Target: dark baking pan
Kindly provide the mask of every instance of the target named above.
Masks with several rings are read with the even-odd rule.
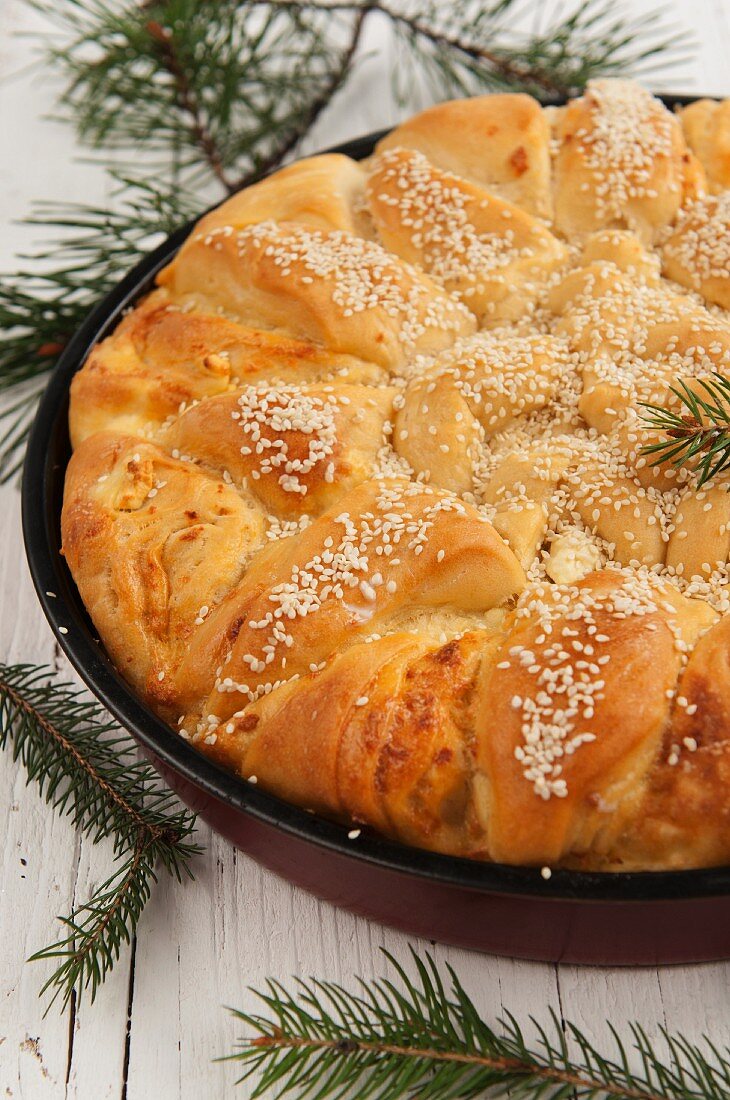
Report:
[[[44,611],[60,646],[89,688],[145,750],[167,782],[200,816],[245,852],[286,879],[339,906],[421,936],[494,953],[539,960],[600,964],[649,964],[730,958],[730,868],[653,873],[591,873],[557,870],[545,881],[537,869],[474,862],[398,845],[366,830],[349,840],[348,829],[290,805],[213,764],[159,719],[123,680],[104,652],[60,552],[60,519],[65,471],[70,452],[67,424],[69,384],[95,344],[114,329],[124,311],[152,286],[154,276],[172,257],[192,227],[186,225],[143,259],[93,311],[61,356],[43,396],[30,437],[23,475],[23,529],[31,574]],[[370,154],[380,134],[371,134],[336,149],[358,159]],[[688,101],[683,97],[665,97],[670,105]]]

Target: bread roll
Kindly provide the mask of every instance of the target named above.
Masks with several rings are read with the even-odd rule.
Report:
[[[484,325],[519,318],[536,299],[550,274],[566,259],[566,249],[539,221],[484,189],[457,176],[437,169],[420,153],[397,148],[381,153],[374,161],[367,182],[368,205],[378,236],[390,251],[419,266],[467,306]]]
[[[552,216],[552,198],[550,186],[550,129],[547,117],[533,98],[522,94],[488,95],[438,104],[401,123],[378,143],[377,152],[398,147],[421,152],[436,167],[469,180],[535,216],[548,219]]]
[[[700,99],[681,109],[679,116],[687,144],[696,156],[705,170],[710,190],[717,193],[730,188],[730,99],[720,100]]]
[[[683,204],[703,191],[704,172],[687,147],[679,122],[655,97],[630,80],[589,80],[585,94],[557,112],[555,130],[554,195],[555,225],[568,238],[579,238],[603,228],[631,229],[645,244],[654,242],[663,228],[671,224]]]
[[[438,287],[426,274],[394,257],[377,244],[337,231],[312,230],[293,223],[266,222],[238,231],[227,225],[206,234],[195,232],[186,247],[158,279],[175,298],[199,308],[216,310],[242,323],[284,332],[291,336],[321,344],[332,352],[360,357],[391,370],[402,369],[416,354],[433,353],[449,345],[458,336],[473,332],[476,323],[467,309]]]
[[[720,305],[726,310],[730,309],[730,190],[715,196],[706,196],[689,205],[679,218],[676,227],[664,245],[662,252],[664,274],[682,285],[698,292],[708,301]]]

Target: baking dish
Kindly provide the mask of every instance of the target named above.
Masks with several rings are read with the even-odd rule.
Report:
[[[538,869],[478,863],[402,846],[363,830],[356,836],[346,828],[289,805],[214,765],[174,732],[138,698],[106,657],[60,552],[60,517],[65,469],[70,452],[67,428],[69,384],[93,346],[116,326],[122,313],[149,289],[157,272],[168,263],[190,230],[188,224],[144,258],[95,309],[62,354],[41,401],[28,446],[23,479],[23,529],[31,572],[44,611],[60,645],[90,689],[139,743],[171,787],[210,824],[248,854],[277,873],[333,903],[421,936],[501,954],[550,961],[628,964],[709,960],[730,957],[730,867],[696,871],[603,874],[556,870],[545,880]],[[357,159],[368,155],[382,134],[377,132],[333,149]],[[663,97],[670,106],[691,101],[682,97]]]

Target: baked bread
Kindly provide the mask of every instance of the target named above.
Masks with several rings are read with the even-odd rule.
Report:
[[[730,187],[730,99],[719,101],[701,98],[678,112],[687,143],[702,165],[707,177],[708,187],[711,192],[720,192]]]
[[[686,144],[680,123],[658,100],[632,82],[623,80],[597,80],[589,82],[586,93],[555,112],[554,219],[556,227],[569,237],[583,236],[603,228],[629,228],[648,244],[656,240],[661,229],[672,222],[683,204],[702,190],[705,172]]]
[[[641,403],[672,404],[670,385],[730,372],[730,224],[720,105],[698,104],[675,117],[646,91],[626,81],[597,81],[565,108],[544,110],[526,95],[487,96],[435,106],[391,131],[366,163],[330,154],[299,162],[231,198],[202,219],[150,293],[93,352],[72,383],[70,427],[74,451],[67,473],[62,522],[65,557],[111,659],[144,699],[188,740],[227,769],[302,807],[443,853],[515,864],[613,870],[699,867],[730,862],[730,477],[719,475],[699,492],[689,472],[648,459]]]
[[[697,291],[707,300],[730,310],[730,190],[718,194],[704,196],[689,205],[681,213],[662,250],[664,275],[684,286]]]
[[[414,150],[423,154],[432,165],[441,170],[453,173],[518,206],[530,214],[547,219],[552,215],[552,202],[550,156],[550,125],[548,115],[532,97],[521,94],[481,96],[438,104],[414,116],[395,128],[379,142],[377,152],[393,149]]]

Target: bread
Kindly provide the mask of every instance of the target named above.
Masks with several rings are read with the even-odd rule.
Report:
[[[719,101],[707,99],[700,99],[680,110],[679,116],[687,144],[701,163],[706,174],[710,191],[719,192],[730,188],[730,99]]]
[[[434,275],[443,286],[466,305],[484,325],[519,318],[536,299],[550,274],[565,258],[567,249],[542,224],[519,208],[504,201],[483,188],[434,167],[422,154],[398,148],[381,153],[373,162],[367,184],[368,204],[378,236],[390,251]]]
[[[325,154],[298,161],[267,178],[237,193],[199,220],[196,233],[205,237],[222,228],[233,227],[236,231],[271,220],[299,223],[325,231],[334,230],[361,235],[367,231],[367,214],[362,205],[366,174],[360,164],[341,154]],[[186,244],[193,245],[196,239],[193,235]],[[183,244],[180,255],[184,256],[187,245]]]
[[[262,511],[250,496],[238,492],[224,480],[137,437],[99,431],[85,440],[73,455],[67,472],[62,519],[64,554],[112,659],[132,684],[158,707],[175,704],[170,692],[170,678],[197,630],[198,620],[240,580],[253,553],[265,543],[266,524]]]
[[[195,230],[183,251],[157,278],[170,295],[188,308],[215,310],[239,322],[278,331],[319,344],[336,353],[359,356],[393,371],[403,367],[409,356],[437,351],[451,343],[455,336],[473,332],[476,324],[470,312],[420,270],[395,258],[380,245],[336,230],[311,229],[296,223],[275,223],[270,221],[237,230],[224,226],[205,234]]]
[[[110,658],[142,698],[197,748],[241,777],[300,807],[441,853],[514,864],[614,871],[696,867],[730,863],[730,479],[722,473],[698,491],[691,474],[643,453],[656,436],[642,421],[642,402],[677,406],[669,387],[681,380],[694,389],[714,371],[730,378],[728,223],[720,107],[707,102],[674,116],[640,87],[623,81],[598,81],[564,108],[544,110],[528,96],[484,96],[434,107],[393,129],[366,163],[328,154],[298,162],[226,201],[203,218],[149,293],[91,353],[72,384],[69,420],[74,453],[67,472],[61,528],[65,557]]]
[[[414,150],[423,154],[432,165],[446,173],[454,173],[536,216],[550,219],[552,212],[552,196],[550,184],[550,124],[547,115],[535,100],[524,94],[488,95],[438,104],[401,123],[378,143],[377,153],[392,149]]]
[[[94,348],[83,370],[74,377],[71,390],[70,431],[74,447],[96,431],[106,429],[143,433],[156,428],[185,408],[205,398],[228,393],[234,386],[259,383],[269,378],[297,383],[304,377],[309,381],[328,381],[344,373],[350,381],[376,383],[388,376],[384,369],[353,356],[335,354],[314,343],[238,324],[216,313],[194,312],[172,303],[165,291],[155,290],[142,304],[124,318],[114,333]]]
[[[568,236],[580,236],[605,228],[627,228],[635,231],[645,243],[655,241],[660,230],[672,222],[683,203],[700,192],[704,183],[704,171],[688,149],[679,123],[656,98],[632,82],[623,80],[598,80],[590,82],[585,94],[557,111],[556,138],[557,146],[554,165],[554,217],[556,226]]]
[[[684,286],[697,291],[708,301],[730,310],[730,190],[716,195],[704,196],[691,204],[683,211],[662,249],[663,269],[666,276]]]

